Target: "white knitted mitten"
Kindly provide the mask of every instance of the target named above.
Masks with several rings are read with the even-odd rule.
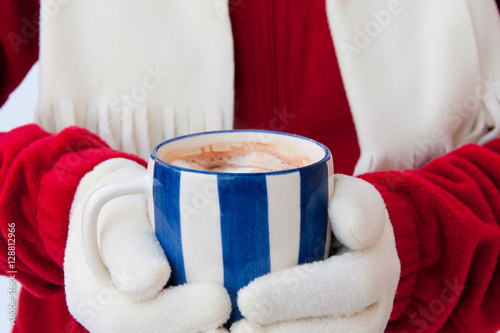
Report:
[[[148,217],[146,197],[142,195],[123,196],[112,200],[104,206],[99,217],[99,230],[100,250],[103,261],[110,272],[112,281],[105,285],[96,280],[87,266],[82,239],[82,211],[87,198],[98,187],[112,181],[130,178],[139,174],[144,174],[144,168],[136,163],[125,159],[118,158],[105,161],[97,166],[82,179],[75,195],[71,211],[64,266],[66,299],[71,315],[92,333],[181,332],[228,332],[220,327],[228,320],[231,309],[231,303],[227,293],[222,285],[211,283],[200,283],[164,288],[170,276],[170,267],[164,252],[154,234]]]
[[[334,235],[343,246],[339,253],[326,260],[298,266],[273,273],[256,279],[240,291],[238,297],[238,305],[245,318],[232,326],[231,331],[237,333],[266,332],[273,333],[332,332],[352,333],[383,332],[389,319],[400,274],[400,264],[395,245],[394,233],[382,197],[372,185],[358,178],[341,175],[335,175],[335,193],[330,203],[329,209]]]

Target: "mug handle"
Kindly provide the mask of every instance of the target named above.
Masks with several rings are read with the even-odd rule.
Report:
[[[115,198],[128,195],[144,194],[148,194],[149,176],[146,174],[141,176],[107,184],[96,189],[89,197],[84,205],[82,216],[82,238],[86,262],[89,269],[98,282],[104,285],[108,285],[112,283],[111,275],[102,260],[98,243],[98,219],[100,211],[106,203]]]

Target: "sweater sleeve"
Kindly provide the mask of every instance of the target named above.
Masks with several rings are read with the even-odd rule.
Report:
[[[39,42],[39,0],[0,0],[0,107],[4,104],[10,94],[20,83],[38,58]]]
[[[81,128],[73,127],[64,130],[57,135],[49,134],[36,125],[27,125],[2,134],[0,140],[0,274],[13,275],[29,292],[38,297],[47,297],[63,291],[63,265],[70,210],[75,192],[81,178],[98,164],[110,158],[123,157],[131,159],[145,166],[145,162],[136,157],[113,150],[97,136]]]
[[[500,139],[483,146],[468,145],[433,161],[420,170],[410,170],[402,172],[383,172],[367,174],[360,176],[375,185],[382,194],[387,206],[396,237],[396,244],[402,267],[401,277],[390,322],[387,331],[400,333],[409,332],[495,332],[500,329],[500,267],[499,263],[500,249]]]

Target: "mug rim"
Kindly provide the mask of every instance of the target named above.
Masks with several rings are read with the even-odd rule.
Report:
[[[328,161],[331,157],[331,151],[323,144],[313,139],[300,135],[284,132],[267,130],[251,129],[236,129],[232,130],[219,130],[194,133],[180,136],[166,140],[154,146],[150,153],[150,157],[154,162],[166,167],[171,168],[180,172],[191,172],[203,174],[214,175],[239,176],[243,175],[250,176],[275,175],[284,174],[305,170],[309,168],[313,168]],[[236,133],[234,132],[269,133],[275,135],[287,136],[311,142],[323,149],[324,155],[320,160],[305,166],[285,170],[261,172],[254,172],[250,173],[246,172],[232,172],[210,171],[192,169],[171,164],[166,162],[159,157],[158,158],[157,152],[162,146],[180,140],[192,137],[214,134],[225,133]]]

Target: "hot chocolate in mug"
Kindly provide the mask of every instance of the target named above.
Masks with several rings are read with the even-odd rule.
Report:
[[[236,299],[238,290],[257,277],[282,269],[325,258],[330,247],[331,231],[327,210],[334,188],[332,155],[326,146],[311,139],[286,133],[256,130],[230,130],[194,134],[175,138],[159,144],[151,151],[147,171],[143,177],[103,186],[90,196],[85,206],[83,216],[83,234],[87,264],[97,280],[109,281],[109,274],[100,256],[97,241],[97,224],[99,212],[106,202],[119,196],[134,194],[147,194],[149,217],[157,237],[165,252],[172,269],[169,286],[195,282],[217,282],[225,286],[232,300],[233,310],[228,325],[241,318]]]

